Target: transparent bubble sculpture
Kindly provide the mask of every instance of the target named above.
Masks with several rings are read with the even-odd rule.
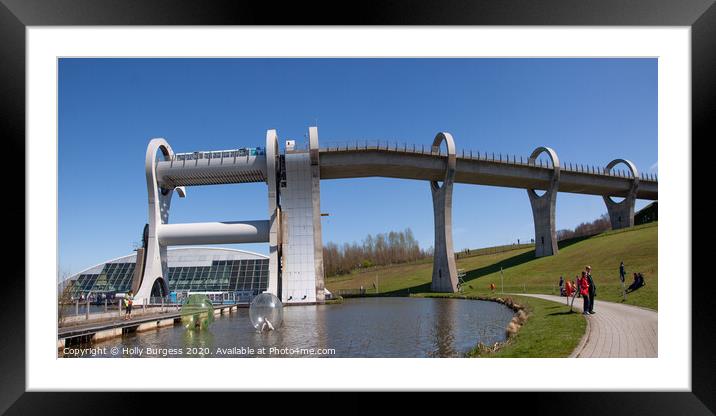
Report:
[[[270,293],[261,293],[252,300],[249,310],[249,315],[251,323],[255,329],[262,332],[276,329],[282,324],[283,318],[283,306],[281,301],[274,295]]]
[[[213,305],[209,299],[205,294],[191,294],[182,302],[181,311],[181,322],[184,327],[189,330],[206,329],[214,322],[214,310]]]

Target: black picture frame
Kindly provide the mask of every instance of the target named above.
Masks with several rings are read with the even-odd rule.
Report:
[[[6,172],[25,171],[25,141],[25,46],[27,26],[114,25],[355,25],[494,25],[691,26],[692,68],[692,145],[715,137],[713,123],[716,106],[714,77],[716,73],[716,9],[713,0],[511,0],[476,1],[446,0],[438,2],[399,0],[387,2],[328,3],[307,5],[300,1],[278,6],[272,2],[241,2],[229,1],[195,2],[168,0],[0,0],[0,106],[0,125],[8,163],[13,164]],[[530,404],[524,408],[531,412],[549,409],[550,413],[572,413],[577,409],[584,414],[711,414],[716,408],[716,363],[712,350],[714,338],[714,313],[708,290],[697,290],[696,281],[692,279],[692,392],[590,393],[569,393],[574,400],[585,405],[557,406],[565,399],[561,393],[541,394],[522,401],[498,393],[489,401]],[[115,413],[102,403],[136,402],[136,394],[129,397],[128,393],[25,393],[25,261],[14,260],[5,271],[0,307],[4,323],[0,340],[0,411],[13,414],[62,413],[75,409],[79,394],[86,412],[99,405],[101,413]],[[4,187],[6,219],[24,217],[26,192],[40,192],[40,190],[26,190],[24,181],[6,180]],[[18,221],[6,221],[6,260],[25,258],[25,240],[9,236],[24,235],[25,229]],[[162,410],[181,409],[182,402],[164,401]],[[697,270],[695,261],[690,269],[684,264],[684,278],[691,278],[691,270]],[[25,227],[31,219],[25,216]]]

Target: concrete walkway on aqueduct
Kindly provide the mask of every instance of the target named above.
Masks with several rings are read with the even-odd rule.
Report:
[[[658,323],[656,311],[629,305],[596,300],[594,309],[595,315],[584,316],[588,322],[587,332],[571,356],[582,358],[656,358],[658,350]],[[528,296],[556,302],[566,304],[566,298],[552,295],[532,294],[518,294],[522,296]],[[583,299],[574,299],[574,309],[582,312]]]

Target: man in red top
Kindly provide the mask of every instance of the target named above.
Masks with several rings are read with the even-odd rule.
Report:
[[[581,276],[578,280],[579,291],[582,296],[584,302],[583,305],[583,315],[590,315],[590,303],[589,288],[589,284],[587,276],[585,271],[583,271]]]

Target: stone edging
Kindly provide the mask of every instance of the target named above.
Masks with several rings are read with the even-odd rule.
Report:
[[[590,319],[585,319],[586,323],[585,332],[578,344],[568,358],[579,358],[586,345],[589,340],[590,328]]]

